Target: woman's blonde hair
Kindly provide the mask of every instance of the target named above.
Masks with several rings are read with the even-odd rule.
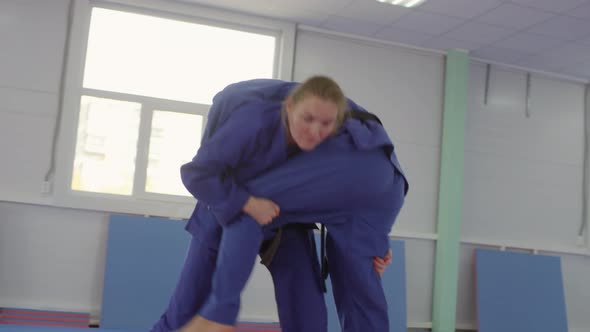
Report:
[[[338,84],[332,79],[326,76],[317,75],[309,78],[291,91],[287,98],[294,105],[310,96],[314,96],[334,103],[337,105],[338,111],[336,122],[336,129],[340,126],[344,120],[345,114],[348,104],[346,97]]]

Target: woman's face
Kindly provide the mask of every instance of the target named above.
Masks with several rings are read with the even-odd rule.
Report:
[[[286,107],[289,129],[292,141],[303,151],[311,151],[333,133],[336,127],[338,112],[338,108],[337,103],[314,96],[307,96],[295,104],[290,100],[287,101]]]

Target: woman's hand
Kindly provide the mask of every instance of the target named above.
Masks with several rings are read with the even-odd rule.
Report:
[[[373,260],[373,266],[375,270],[378,274],[381,277],[388,265],[390,265],[392,260],[392,251],[390,248],[387,253],[383,258],[379,257],[374,257]]]
[[[267,199],[253,196],[250,196],[244,206],[242,210],[253,218],[261,225],[267,225],[275,218],[279,215],[280,210],[279,206],[272,201]]]

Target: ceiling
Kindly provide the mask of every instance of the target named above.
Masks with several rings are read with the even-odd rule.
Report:
[[[391,42],[439,50],[457,48],[469,50],[471,57],[494,63],[501,63],[578,78],[586,81],[590,80],[590,0],[428,0],[417,8],[410,9],[378,2],[374,0],[182,0],[187,2],[294,22],[308,26]]]

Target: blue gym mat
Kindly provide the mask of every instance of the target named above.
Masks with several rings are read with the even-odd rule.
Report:
[[[520,332],[524,331],[545,332],[568,332],[561,266],[559,257],[492,250],[476,249],[476,279],[478,328],[480,332]]]
[[[147,331],[162,313],[167,305],[183,265],[190,238],[189,234],[184,229],[184,222],[162,218],[124,215],[112,215],[109,224],[109,236],[107,244],[107,258],[104,283],[101,327],[106,331],[117,329],[133,331]],[[383,282],[389,306],[390,324],[390,332],[406,331],[405,247],[403,241],[391,241],[393,256],[392,263],[383,275]],[[325,297],[329,315],[328,319],[330,332],[340,331],[335,305],[331,293],[331,286],[328,281],[329,294]],[[276,330],[276,324],[266,329]]]
[[[149,330],[165,310],[182,268],[190,240],[190,236],[184,229],[185,222],[163,218],[123,215],[112,215],[110,219],[103,293],[101,327],[106,328]]]

